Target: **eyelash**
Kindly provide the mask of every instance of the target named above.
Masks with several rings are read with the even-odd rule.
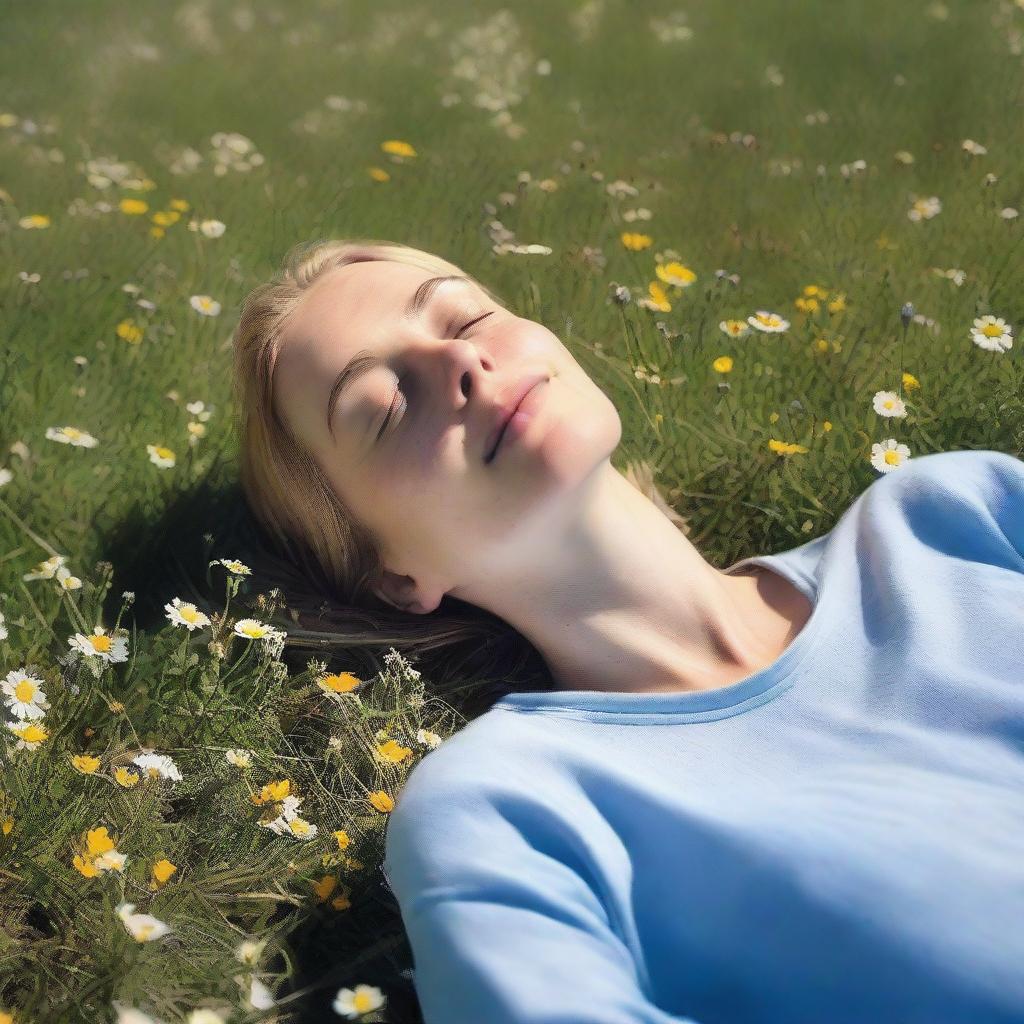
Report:
[[[378,443],[384,435],[391,421],[395,399],[398,395],[405,378],[401,376],[397,382],[396,387],[394,392],[383,422],[375,438],[374,443]],[[456,332],[455,337],[459,337],[468,329],[491,314],[494,311],[489,311],[472,319],[466,323]],[[407,407],[408,401],[406,398],[405,406]]]

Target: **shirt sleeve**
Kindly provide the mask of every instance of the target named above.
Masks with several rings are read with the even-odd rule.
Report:
[[[546,841],[533,842],[493,808],[467,806],[451,793],[442,808],[428,809],[426,800],[400,802],[388,824],[385,876],[398,900],[413,954],[413,980],[426,1024],[644,1024],[699,1024],[691,1018],[672,1015],[654,1004],[643,991],[633,956],[612,927],[602,902],[581,874],[545,847]]]

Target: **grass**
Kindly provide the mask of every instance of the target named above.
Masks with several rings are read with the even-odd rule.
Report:
[[[115,1021],[115,1003],[173,1023],[204,1007],[228,1022],[325,1020],[340,986],[376,985],[386,1001],[362,1020],[417,1021],[400,918],[378,872],[387,811],[378,806],[428,750],[418,731],[449,736],[461,719],[398,651],[368,675],[341,651],[307,661],[233,631],[240,618],[272,619],[280,598],[216,561],[246,556],[253,534],[239,494],[229,388],[230,333],[240,301],[296,241],[324,237],[385,237],[437,252],[481,278],[517,312],[548,325],[613,398],[624,423],[616,464],[643,458],[691,528],[690,539],[715,564],[794,546],[823,533],[882,470],[878,447],[891,439],[910,457],[963,447],[1024,451],[1024,358],[1019,345],[986,350],[971,339],[974,318],[997,315],[1017,334],[1023,318],[1022,172],[1022,3],[820,5],[809,2],[672,6],[611,3],[427,4],[307,1],[164,5],[95,0],[83,8],[43,1],[9,14],[0,46],[5,78],[0,123],[0,470],[0,675],[26,673],[43,681],[46,738],[33,749],[0,743],[0,1007],[20,1022]],[[258,825],[261,814],[281,809],[265,785],[287,779],[316,835],[303,839]],[[88,877],[72,863],[88,832],[105,826],[126,862]],[[72,654],[71,636],[123,627],[129,659],[112,665]],[[771,310],[791,322],[784,332],[728,337],[718,323]],[[122,901],[171,925],[169,935],[138,943],[116,913]],[[177,596],[216,613],[194,633],[168,621],[163,606]],[[148,747],[171,757],[182,778],[149,778],[132,760]],[[329,696],[319,682],[349,670],[360,676],[359,699]],[[23,576],[56,554],[82,586]],[[46,432],[67,425],[92,434],[95,447],[56,443]],[[675,262],[696,276],[683,288],[657,275]],[[941,212],[914,222],[912,202],[935,196]],[[894,393],[905,416],[876,412],[878,393]],[[155,465],[146,445],[172,449],[174,466]],[[189,300],[208,295],[221,309],[207,316]],[[386,140],[408,142],[415,156],[384,152]],[[253,978],[278,1002],[252,1004]],[[151,872],[164,859],[178,869],[160,884]],[[551,252],[496,252],[502,240]],[[227,750],[251,751],[249,768],[228,761]],[[100,760],[90,773],[70,760],[85,753]],[[122,200],[143,200],[145,212],[123,212]],[[118,767],[140,776],[130,787],[118,782]],[[265,943],[246,963],[243,941]]]

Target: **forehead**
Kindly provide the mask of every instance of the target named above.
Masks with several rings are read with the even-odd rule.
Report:
[[[420,268],[388,261],[364,261],[329,270],[309,288],[283,330],[273,373],[273,395],[275,411],[299,436],[314,437],[314,420],[319,416],[311,399],[323,389],[325,402],[331,380],[356,352],[365,348],[377,351],[398,326],[406,300],[424,280],[437,274]],[[301,403],[295,399],[298,395],[305,397]]]

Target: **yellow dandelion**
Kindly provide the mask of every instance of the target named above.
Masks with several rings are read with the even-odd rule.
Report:
[[[177,870],[177,866],[167,859],[163,858],[154,863],[151,870],[151,878],[150,889],[154,891],[166,884],[166,883]]]
[[[772,438],[768,443],[771,450],[779,454],[788,455],[798,453],[806,453],[809,449],[801,445],[794,443],[788,443]]]
[[[417,154],[413,146],[406,142],[398,140],[389,140],[381,143],[381,150],[389,154],[406,157],[415,157]]]
[[[163,227],[171,226],[179,220],[181,216],[179,212],[171,210],[169,211],[157,211],[152,215],[151,220],[154,224]]]
[[[14,819],[11,817],[6,817],[0,825],[0,830],[3,834],[5,836],[9,835],[14,826]]]
[[[665,290],[657,281],[651,281],[648,287],[648,291],[650,298],[649,303],[650,307],[662,312],[670,312],[672,308]]]
[[[144,335],[144,331],[137,325],[133,319],[129,318],[118,323],[115,329],[117,336],[122,339],[131,344],[138,344],[142,339]]]
[[[379,756],[390,763],[399,763],[413,753],[411,748],[403,746],[393,739],[389,739],[386,743],[380,744],[376,748]]]
[[[258,796],[253,798],[253,802],[260,804],[271,802],[277,802],[282,801],[291,794],[290,785],[290,780],[271,781],[263,786]]]
[[[728,356],[720,356],[714,360],[713,365],[714,370],[721,373],[730,373],[733,367],[733,359]]]
[[[339,849],[343,851],[349,846],[351,841],[346,831],[344,830],[337,830],[332,833],[338,843]]]
[[[904,372],[902,375],[902,383],[905,390],[910,391],[921,388],[920,383],[917,378],[908,372]]]
[[[623,245],[631,251],[640,251],[650,247],[653,243],[653,238],[646,234],[635,232],[623,232],[620,236]]]
[[[371,805],[376,809],[384,813],[390,812],[395,806],[393,799],[383,790],[372,791],[367,797]]]
[[[830,313],[838,313],[846,310],[847,306],[844,294],[838,294],[834,299],[828,302],[827,308]]]
[[[140,773],[131,770],[124,766],[116,767],[114,774],[115,779],[123,788],[133,788],[140,780]]]
[[[391,175],[384,169],[376,166],[372,166],[367,169],[369,175],[374,181],[381,182],[386,182],[391,180]]]
[[[189,203],[187,200],[180,198],[172,198],[168,204],[172,210],[180,212],[187,212],[191,208]]]
[[[328,674],[319,678],[316,684],[329,693],[345,693],[350,692],[360,685],[360,680],[349,671],[336,674]]]
[[[71,761],[75,769],[84,774],[93,774],[99,769],[101,762],[99,758],[92,755],[84,754],[79,755],[72,755]]]
[[[324,876],[317,882],[313,883],[313,889],[317,896],[320,902],[325,902],[330,896],[336,887],[338,880],[336,876],[328,874]]]
[[[688,287],[698,278],[696,274],[692,269],[679,262],[673,261],[668,263],[656,265],[655,272],[659,279],[668,284],[683,288]]]
[[[798,297],[793,304],[802,312],[816,312],[820,305],[817,299],[811,298]]]
[[[129,198],[122,198],[119,203],[119,209],[124,213],[131,215],[140,215],[146,213],[149,208],[148,203],[144,200]]]
[[[72,859],[72,866],[84,876],[88,878],[96,877],[99,872],[92,859],[79,854],[75,854]]]
[[[827,432],[832,431],[833,425],[830,421],[826,420],[822,424],[822,428],[823,432]]]
[[[42,229],[51,226],[51,220],[49,216],[41,214],[32,214],[20,218],[18,222],[19,226],[24,229]]]

